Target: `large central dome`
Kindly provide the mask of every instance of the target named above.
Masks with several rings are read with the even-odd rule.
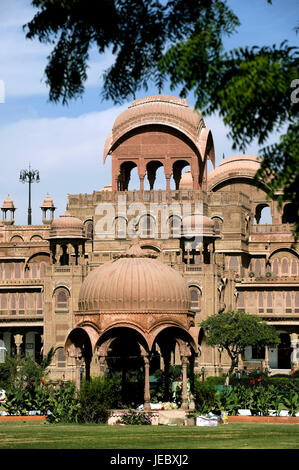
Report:
[[[155,259],[155,255],[149,254],[143,250],[135,243],[129,250],[115,259],[102,265],[91,272],[82,284],[79,296],[79,312],[119,313],[188,313],[190,306],[188,287],[183,277],[171,267]]]

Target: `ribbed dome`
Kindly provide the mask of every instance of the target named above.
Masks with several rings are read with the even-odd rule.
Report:
[[[186,135],[197,145],[201,130],[206,127],[202,115],[189,106],[186,99],[182,99],[177,97],[165,95],[155,95],[135,100],[129,107],[116,118],[112,131],[107,137],[104,150],[104,160],[114,144],[123,136],[130,131],[141,126],[159,124],[171,127],[180,131]]]
[[[183,228],[183,235],[189,237],[197,236],[212,237],[216,237],[215,226],[214,227],[215,222],[210,217],[200,214],[193,214],[184,217],[182,222]]]
[[[42,205],[41,208],[46,208],[44,209],[50,208],[54,208],[54,203],[52,198],[48,195],[47,195],[44,200]]]
[[[222,160],[219,166],[208,174],[208,189],[211,190],[216,186],[224,181],[228,179],[234,178],[245,177],[253,178],[260,167],[261,159],[260,157],[249,155],[239,155],[237,156],[230,157]]]
[[[188,171],[186,171],[182,176],[179,185],[179,189],[193,189],[193,178],[190,170]]]
[[[84,228],[83,223],[80,219],[73,216],[67,211],[64,214],[53,220],[50,231],[50,238],[85,238],[84,233]]]
[[[13,200],[8,196],[4,201],[2,207],[2,209],[12,209],[16,208],[14,206]]]
[[[147,253],[138,245],[134,244],[127,252],[112,261],[106,263],[92,271],[84,281],[81,287],[79,297],[79,311],[96,311],[113,314],[122,313],[188,313],[190,306],[188,287],[183,277],[171,267],[155,259],[155,255]]]

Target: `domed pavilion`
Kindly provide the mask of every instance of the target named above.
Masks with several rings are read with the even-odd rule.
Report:
[[[197,351],[197,337],[193,313],[190,309],[190,296],[187,283],[178,271],[159,261],[154,253],[143,250],[136,239],[129,249],[90,272],[83,282],[79,294],[78,310],[75,314],[75,327],[69,332],[64,349],[74,354],[78,361],[83,359],[88,377],[92,360],[96,356],[96,365],[102,375],[116,363],[121,366],[124,386],[126,373],[131,368],[144,369],[144,408],[150,410],[150,395],[149,378],[151,361],[155,360],[158,351],[163,361],[166,375],[170,362],[170,356],[177,344],[182,361],[183,383],[183,407],[187,408],[187,363],[193,361]]]

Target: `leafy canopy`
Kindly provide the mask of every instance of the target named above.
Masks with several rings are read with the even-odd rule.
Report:
[[[204,330],[206,334],[206,343],[210,346],[219,346],[226,350],[231,360],[230,374],[238,365],[238,356],[244,352],[246,346],[252,346],[260,348],[267,345],[274,345],[279,343],[279,337],[274,327],[264,322],[257,316],[243,312],[233,311],[229,311],[220,314],[216,314],[211,316],[202,322],[201,326]]]
[[[193,91],[196,106],[204,114],[219,113],[228,128],[234,147],[243,150],[255,139],[263,147],[273,131],[283,132],[281,140],[273,145],[264,147],[260,152],[264,162],[257,178],[267,183],[269,196],[280,201],[289,200],[293,202],[297,215],[299,210],[299,173],[298,112],[299,103],[298,48],[290,46],[287,42],[269,47],[240,47],[229,51],[225,50],[223,41],[226,36],[236,33],[240,22],[225,0],[102,0],[99,5],[98,0],[32,0],[32,4],[38,11],[32,20],[24,26],[27,38],[54,45],[45,70],[50,101],[66,103],[83,94],[86,80],[91,47],[95,45],[100,55],[110,51],[113,55],[113,64],[104,72],[102,97],[120,104],[142,89],[147,90],[149,83],[154,84],[160,92],[166,82],[173,89],[178,89],[181,97]],[[299,232],[298,217],[294,227]]]

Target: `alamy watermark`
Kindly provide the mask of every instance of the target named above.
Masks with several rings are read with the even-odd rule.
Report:
[[[155,239],[184,238],[190,241],[190,248],[195,248],[202,238],[203,232],[203,206],[202,202],[190,202],[154,203],[146,204],[142,202],[133,202],[128,204],[126,195],[120,195],[116,204],[108,202],[98,204],[95,211],[95,219],[94,234],[97,239],[112,239],[127,238],[131,239],[138,238],[143,239],[148,238]]]

